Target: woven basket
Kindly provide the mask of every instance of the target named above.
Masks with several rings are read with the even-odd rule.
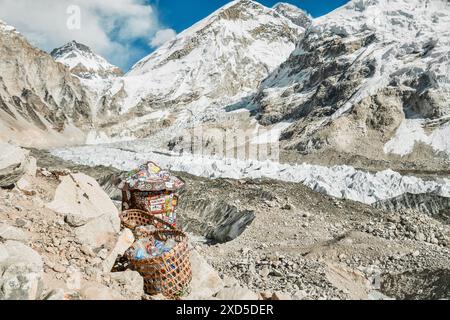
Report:
[[[187,236],[182,231],[176,230],[159,230],[145,234],[147,238],[165,241],[169,238],[175,239],[177,243],[170,252],[165,253],[159,256],[141,260],[134,259],[133,250],[131,247],[126,253],[131,269],[139,272],[144,279],[144,288],[146,293],[150,295],[162,294],[167,297],[175,299],[183,295],[188,293],[189,285],[192,278],[192,273],[189,255]]]
[[[152,225],[159,229],[165,229],[174,230],[173,226],[167,222],[149,213],[142,210],[136,209],[124,210],[120,215],[120,219],[123,226],[130,229],[134,231],[137,227],[141,226]]]

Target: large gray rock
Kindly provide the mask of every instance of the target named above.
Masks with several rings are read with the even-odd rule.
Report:
[[[83,300],[124,300],[124,297],[122,296],[116,291],[99,283],[93,282],[89,282],[84,284],[80,291],[80,294]]]
[[[13,185],[21,179],[23,175],[27,174],[34,175],[36,170],[36,159],[29,156],[29,151],[13,145],[6,143],[0,143],[0,187],[8,187]]]
[[[144,294],[144,280],[142,276],[136,271],[127,270],[123,272],[119,272],[111,273],[111,280],[115,282],[121,289],[122,293],[130,300],[140,300]]]
[[[236,287],[224,288],[223,288],[215,297],[220,300],[258,300],[259,296],[254,292],[247,288],[246,288],[235,286]]]
[[[116,243],[114,247],[103,262],[102,265],[102,272],[110,272],[112,269],[118,256],[123,255],[128,248],[131,247],[135,239],[133,234],[130,229],[125,228],[121,233],[117,239]]]
[[[212,240],[222,243],[233,240],[243,233],[247,226],[251,224],[255,217],[254,211],[250,210],[242,210],[234,205],[228,203],[220,199],[210,199],[212,198],[199,199],[194,196],[197,196],[184,191],[181,191],[181,197],[187,200],[180,202],[180,211],[183,212],[182,218],[185,229],[191,232],[199,233]]]
[[[40,298],[42,287],[42,283],[43,263],[42,259],[38,253],[29,247],[18,241],[7,241],[0,245],[0,300],[4,299],[9,300],[35,300]]]
[[[193,250],[191,253],[190,260],[192,268],[191,294],[185,299],[192,300],[211,299],[214,295],[220,291],[224,286],[223,282],[216,270],[211,266],[207,262],[197,251]]]
[[[27,242],[28,240],[28,235],[22,230],[16,227],[8,225],[8,224],[0,222],[0,240],[13,240],[23,242]]]
[[[46,206],[56,212],[64,215],[66,220],[71,226],[75,227],[75,232],[79,240],[92,248],[97,248],[114,241],[116,235],[120,229],[120,221],[117,209],[106,193],[104,192],[95,179],[80,173],[76,173],[61,177],[61,182],[56,190],[54,200]]]

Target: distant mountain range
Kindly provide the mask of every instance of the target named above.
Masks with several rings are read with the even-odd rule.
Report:
[[[406,156],[411,161],[420,161],[450,154],[450,29],[450,3],[443,0],[354,0],[323,17],[312,19],[308,14],[292,5],[280,3],[270,9],[250,0],[232,1],[186,30],[132,67],[126,74],[84,45],[73,41],[47,54],[33,47],[12,27],[0,23],[0,139],[16,141],[21,144],[57,145],[101,141],[117,141],[121,139],[153,137],[161,146],[176,145],[187,129],[201,125],[231,129],[242,126],[278,126],[284,129],[281,139],[283,149],[304,156],[354,155],[376,160],[387,160]]]

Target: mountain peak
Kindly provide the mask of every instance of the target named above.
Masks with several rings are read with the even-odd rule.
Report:
[[[289,19],[272,9],[250,0],[241,0],[228,3],[191,27],[178,34],[176,38],[135,64],[127,74],[127,95],[120,107],[122,112],[126,112],[139,104],[143,107],[164,103],[174,105],[184,105],[208,104],[216,100],[231,101],[239,95],[245,95],[254,90],[267,75],[284,61],[295,48],[295,43],[303,36],[304,29],[295,24]],[[243,75],[239,80],[234,77],[238,74]]]
[[[87,79],[98,78],[109,78],[122,75],[123,73],[118,67],[111,64],[105,59],[99,55],[95,54],[88,46],[73,40],[59,48],[52,50],[51,55],[55,60],[69,67],[72,73],[81,78]]]
[[[297,25],[302,27],[306,29],[311,25],[313,18],[305,11],[289,3],[280,2],[271,7],[278,13],[287,18]]]

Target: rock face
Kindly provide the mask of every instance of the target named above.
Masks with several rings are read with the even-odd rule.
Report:
[[[20,242],[14,241],[7,241],[0,244],[0,300],[34,300],[40,297],[42,285],[43,261],[38,253],[29,247]]]
[[[120,76],[123,76],[123,71],[119,68],[109,63],[102,57],[96,54],[87,46],[75,41],[71,41],[63,46],[55,49],[51,52],[51,56],[57,61],[67,66],[74,75],[84,79],[89,79],[98,78],[102,79]]]
[[[262,83],[261,89],[252,102],[260,108],[260,123],[269,125],[286,119],[295,122],[282,134],[283,148],[295,150],[303,154],[326,152],[350,153],[373,158],[385,158],[385,154],[406,154],[414,151],[415,141],[423,142],[438,151],[450,151],[444,137],[448,135],[448,124],[450,89],[448,78],[450,35],[448,27],[450,20],[450,6],[448,1],[354,0],[327,15],[314,20],[290,57]]]
[[[80,241],[92,248],[98,248],[110,242],[114,235],[118,233],[120,228],[120,221],[117,209],[104,191],[94,179],[83,174],[80,173],[76,174],[71,174],[61,177],[61,182],[56,191],[55,196],[53,201],[47,205],[48,208],[64,215],[66,223],[76,228],[76,233]]]
[[[1,72],[0,81],[0,141],[7,141],[11,140],[21,145],[27,146],[68,144],[83,141],[85,137],[80,130],[89,127],[91,123],[90,107],[86,92],[82,88],[78,79],[70,74],[69,70],[61,64],[56,63],[50,55],[33,47],[12,27],[0,22],[0,68]]]

